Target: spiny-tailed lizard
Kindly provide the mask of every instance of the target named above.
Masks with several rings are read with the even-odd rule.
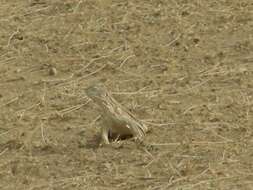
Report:
[[[139,120],[133,115],[125,108],[113,98],[107,90],[105,86],[101,84],[97,84],[91,86],[86,89],[86,94],[89,98],[93,100],[96,105],[100,108],[101,114],[103,121],[103,125],[101,129],[101,134],[102,140],[104,144],[110,144],[110,136],[114,135],[121,136],[131,136],[138,141],[142,141],[145,135],[148,130],[147,126]]]

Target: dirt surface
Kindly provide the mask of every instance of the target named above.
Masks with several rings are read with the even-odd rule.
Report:
[[[137,1],[123,0],[1,0],[0,9],[0,190],[34,190],[113,189],[184,190],[189,189],[252,190],[253,184],[253,105],[253,0],[222,0],[218,1],[182,0],[163,1],[157,0]],[[83,89],[95,82],[104,83],[119,102],[130,110],[153,130],[145,138],[146,147],[138,145],[130,140],[124,141],[122,145],[115,144],[99,147],[100,114],[92,102],[88,102]]]

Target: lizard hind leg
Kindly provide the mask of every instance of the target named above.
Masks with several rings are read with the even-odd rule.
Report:
[[[109,138],[111,141],[115,142],[122,141],[133,138],[133,135],[131,134],[124,134],[114,133],[110,133]]]

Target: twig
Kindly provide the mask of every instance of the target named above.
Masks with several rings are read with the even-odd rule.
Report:
[[[170,46],[174,43],[180,39],[183,34],[182,33],[180,34],[174,39],[167,44],[166,43],[165,47],[169,47]]]
[[[34,10],[24,14],[23,16],[28,16],[28,15],[36,13],[50,8],[50,6],[46,7],[44,7],[40,9]]]
[[[69,80],[73,78],[74,74],[71,74],[69,77],[60,79],[48,80],[44,80],[43,78],[42,82],[47,83],[53,83],[54,82],[58,84]]]
[[[31,109],[32,109],[37,106],[41,105],[42,103],[40,100],[39,102],[25,109],[24,109],[17,111],[21,113],[18,114],[19,119],[21,120],[24,115],[25,112]]]
[[[0,157],[2,155],[7,151],[8,151],[9,148],[5,148],[0,154]]]
[[[209,167],[207,168],[199,174],[196,176],[195,176],[190,180],[195,180],[199,178],[209,171],[210,168]]]
[[[145,94],[149,94],[161,92],[161,90],[154,90],[146,91],[142,91],[142,88],[141,90],[130,92],[125,92],[127,91],[123,92],[125,91],[121,92],[111,92],[111,94],[122,95],[132,95]]]
[[[185,115],[190,111],[195,108],[200,107],[204,105],[206,104],[204,104],[202,105],[193,105],[186,109],[185,110],[184,112],[183,110],[183,115]]]
[[[189,177],[187,176],[183,177],[181,177],[171,181],[167,184],[165,189],[169,188],[168,187],[173,185],[179,182],[184,181],[189,179]]]
[[[41,133],[42,139],[45,145],[46,144],[47,144],[44,133],[44,127],[42,122],[41,125]]]
[[[210,179],[202,180],[196,183],[192,184],[188,184],[180,186],[181,188],[186,187],[187,189],[187,187],[192,189],[193,188],[197,186],[211,182],[213,182],[227,180],[235,178],[239,178],[241,176],[230,176],[226,177],[222,177],[214,179]]]
[[[8,134],[10,131],[10,130],[5,131],[7,132],[0,133],[0,136]]]
[[[153,155],[147,150],[148,149],[144,147],[143,150],[154,160],[155,159]],[[144,167],[146,167],[145,165]]]
[[[208,74],[212,72],[213,72],[218,69],[219,65],[220,67],[220,62],[219,62],[216,64],[210,69],[209,70],[207,69],[204,70],[199,72],[198,74],[200,74],[200,76],[210,75]]]
[[[211,141],[195,141],[194,143],[194,141],[191,143],[189,144],[198,145],[204,145],[219,144],[224,144],[231,143],[234,141],[215,141],[217,142]]]
[[[131,55],[127,57],[120,63],[120,64],[119,68],[123,67],[123,66],[130,58],[135,57],[135,55]]]
[[[123,69],[117,68],[114,69],[118,71],[119,71],[125,74],[139,78],[145,79],[144,78],[142,74],[138,74],[131,72],[129,72]],[[147,77],[146,76],[146,78],[147,78]]]
[[[211,80],[212,79],[207,79],[209,80],[206,80],[202,82],[201,82],[198,84],[186,90],[185,91],[185,92],[189,91],[189,92],[194,90],[195,89],[203,85]]]
[[[76,13],[77,12],[79,8],[81,3],[84,3],[82,2],[84,1],[80,0],[75,7],[74,9],[73,7],[73,13]]]
[[[66,40],[70,35],[76,28],[77,27],[72,26],[72,28],[71,26],[69,30],[63,38],[63,40]]]
[[[184,33],[180,33],[177,37],[167,44],[163,46],[165,47],[169,47],[170,46],[180,39],[184,34]],[[187,29],[185,33],[187,33],[189,31],[197,24],[194,24],[192,25]]]
[[[178,123],[173,122],[169,123],[171,122],[165,123],[158,123],[150,122],[145,120],[141,120],[143,123],[148,124],[155,126],[159,126],[158,127],[163,126],[174,125]]]
[[[150,143],[151,146],[178,146],[182,145],[182,143],[176,142],[174,143]]]
[[[179,170],[175,167],[174,166],[171,162],[172,161],[168,160],[169,165],[172,171],[176,173],[178,176],[182,177],[182,176]]]
[[[231,143],[234,141],[219,141],[215,142],[209,141],[197,141],[189,143],[189,145],[206,145],[204,146],[208,145],[223,144]],[[153,143],[149,144],[152,146],[179,146],[184,144],[185,143],[176,142],[174,143]]]
[[[4,104],[0,106],[1,107],[7,106],[8,105],[18,100],[20,96],[18,96],[10,100]]]
[[[19,28],[16,28],[18,29],[14,32],[12,34],[9,38],[8,40],[7,47],[9,47],[12,39],[18,34],[19,34],[20,30],[19,32]]]
[[[146,86],[136,91],[132,92],[111,92],[111,94],[120,94],[118,95],[125,94],[135,94],[141,92],[143,92],[141,91],[147,88]]]
[[[84,70],[88,68],[91,64],[99,60],[101,60],[109,57],[112,56],[112,53],[117,50],[123,47],[120,47],[122,46],[115,48],[110,51],[107,55],[103,55],[97,58],[94,58],[89,61],[84,67],[79,70],[78,69],[78,73],[79,73]],[[82,60],[84,61],[85,60],[82,54],[79,52],[79,56],[80,55]]]
[[[233,140],[227,138],[219,134],[213,130],[211,128],[211,132],[216,136],[228,142],[233,142]]]
[[[93,126],[101,117],[101,115],[98,115],[95,119],[91,121],[90,126]]]
[[[5,63],[9,61],[14,60],[17,58],[15,57],[11,57],[4,60],[1,60],[0,63],[1,64]]]
[[[107,58],[111,56],[111,54],[107,54],[109,55],[103,55],[99,57],[91,59],[88,64],[90,64],[103,59]]]
[[[87,100],[85,103],[78,105],[67,108],[64,109],[58,112],[57,113],[61,116],[62,116],[73,111],[75,111],[88,104],[91,100]]]
[[[172,156],[179,158],[202,158],[205,156],[201,156],[189,155],[175,154]]]
[[[107,65],[108,64],[104,64],[104,65],[93,72],[84,76],[77,79],[78,82],[86,78],[88,78],[88,77],[93,75],[99,72],[104,69]]]

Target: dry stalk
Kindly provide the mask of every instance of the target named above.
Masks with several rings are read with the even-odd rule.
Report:
[[[71,74],[69,77],[65,78],[56,79],[50,80],[42,80],[43,83],[56,83],[57,84],[65,82],[72,79],[74,75],[75,74]]]
[[[233,143],[233,141],[218,141],[214,142],[210,141],[195,141],[188,144],[191,145],[200,145],[198,146],[204,145],[202,146],[211,145],[224,144]],[[173,143],[152,143],[149,145],[154,146],[179,146],[184,144],[180,142],[175,142]]]
[[[226,141],[227,142],[235,142],[233,140],[229,139],[228,138],[221,135],[214,131],[216,130],[210,128],[207,130],[209,130],[216,136]]]
[[[31,11],[23,15],[24,16],[26,16],[36,13],[46,10],[50,8],[50,6],[46,7],[45,7]]]
[[[145,120],[141,120],[142,122],[147,124],[160,127],[165,126],[171,125],[175,125],[178,123],[172,122],[160,123],[156,123]]]
[[[132,95],[147,94],[152,94],[156,93],[161,92],[161,90],[157,90],[143,91],[144,88],[147,88],[145,87],[136,91],[130,92],[123,91],[125,92],[112,92],[112,94],[121,95]]]
[[[66,114],[74,111],[78,110],[89,103],[90,101],[91,100],[87,100],[85,103],[74,106],[69,107],[64,109],[57,112],[58,115],[62,117]]]
[[[12,58],[8,58],[4,60],[1,60],[0,63],[1,65],[5,63],[9,63],[7,62],[17,59],[17,57],[10,57]]]
[[[120,63],[119,69],[120,67],[121,69],[124,65],[130,58],[135,57],[135,55],[131,55],[127,57]]]
[[[163,153],[161,153],[156,156],[156,157],[151,154],[151,157],[152,159],[148,164],[143,167],[146,168],[147,168],[154,163],[159,161],[163,163],[165,166],[163,159],[162,161],[161,157],[169,153],[165,152]],[[179,175],[180,176],[179,172],[173,165],[170,160],[168,161],[170,166],[172,170],[173,171]]]
[[[80,82],[80,81],[89,77],[95,74],[96,74],[102,70],[108,65],[106,64],[105,64],[96,70],[84,76],[77,79],[76,81]]]
[[[73,7],[73,13],[77,13],[79,8],[81,4],[82,2],[83,4],[83,0],[80,0],[75,7],[74,9]]]
[[[110,57],[112,55],[108,54],[110,55],[99,56],[101,57],[95,58],[90,60],[89,63],[87,63],[84,67],[79,70],[78,71],[76,74],[81,72],[88,68],[91,64],[96,62],[97,61]],[[80,54],[83,61],[84,61],[84,57]]]
[[[22,119],[26,111],[27,112],[29,110],[30,110],[42,104],[42,103],[40,100],[39,102],[27,108],[21,110],[17,112],[17,115],[20,120]]]
[[[212,79],[208,79],[204,81],[199,83],[200,84],[194,85],[196,86],[191,87],[184,91],[185,92],[191,92],[196,89],[200,87],[201,86],[202,86],[211,80]]]
[[[15,32],[11,33],[13,34],[9,37],[7,47],[9,47],[12,40],[16,35],[18,35],[20,31],[18,27],[17,30]]]
[[[88,68],[89,66],[97,61],[105,59],[111,57],[115,51],[123,47],[121,46],[119,47],[117,47],[113,49],[106,55],[102,55],[96,58],[91,59],[86,65],[75,73],[76,74],[80,73]],[[85,61],[85,59],[81,53],[79,51],[79,54],[82,60]]]
[[[0,107],[3,107],[11,104],[16,101],[21,97],[19,96],[16,97],[1,105]]]
[[[172,45],[181,38],[181,37],[185,34],[181,33],[177,35],[176,38],[175,38],[170,42],[168,44],[164,45],[165,48],[166,46],[166,48]],[[191,25],[188,29],[186,29],[185,33],[189,32],[192,28],[195,28],[193,27],[197,24],[195,24]]]
[[[178,188],[189,189],[193,189],[197,187],[198,186],[212,182],[216,182],[221,181],[234,179],[242,177],[240,176],[229,176],[227,177],[223,177],[212,179],[210,179],[202,180],[196,183],[187,184],[183,185],[182,185]]]
[[[47,144],[47,141],[45,137],[44,130],[44,126],[42,122],[40,127],[41,129],[41,136],[44,144]]]
[[[218,67],[220,66],[220,62],[218,62],[218,63],[214,65],[211,69],[206,69],[202,71],[201,71],[197,74],[201,74],[199,75],[202,76],[211,75],[209,74],[217,70],[218,69],[220,69]]]
[[[9,148],[5,148],[1,153],[0,151],[0,156],[1,156],[6,152],[10,149]]]

